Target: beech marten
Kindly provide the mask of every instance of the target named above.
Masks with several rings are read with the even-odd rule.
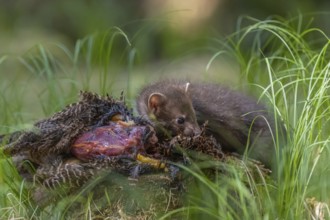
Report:
[[[213,135],[223,148],[228,151],[234,151],[243,154],[247,152],[250,157],[259,160],[269,167],[275,157],[275,142],[272,134],[275,133],[275,121],[270,115],[265,107],[252,98],[241,93],[216,84],[204,83],[191,83],[180,81],[161,81],[159,82],[145,86],[141,91],[137,99],[137,109],[140,115],[147,118],[155,125],[156,129],[163,128],[173,136],[180,134],[187,136],[197,135],[200,131],[199,126],[208,121],[207,130],[211,135]]]

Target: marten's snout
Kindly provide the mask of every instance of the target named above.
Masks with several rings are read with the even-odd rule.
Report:
[[[187,124],[187,125],[184,130],[183,132],[184,136],[192,136],[199,135],[201,132],[201,130],[198,125],[192,124]]]

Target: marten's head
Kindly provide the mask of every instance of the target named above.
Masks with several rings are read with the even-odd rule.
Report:
[[[191,99],[189,95],[185,89],[177,88],[178,87],[173,87],[168,89],[168,91],[154,92],[150,94],[147,101],[148,113],[149,118],[153,121],[159,126],[160,125],[173,136],[175,135],[182,134],[185,136],[192,136],[200,133],[200,129],[197,122],[195,112],[193,108]]]

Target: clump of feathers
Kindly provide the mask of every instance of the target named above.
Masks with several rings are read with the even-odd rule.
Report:
[[[70,150],[70,147],[78,135],[94,126],[102,126],[114,115],[118,114],[125,116],[124,121],[133,120],[133,116],[130,110],[126,107],[122,95],[119,101],[115,100],[109,95],[102,97],[96,94],[88,92],[80,92],[80,101],[72,104],[68,106],[61,111],[46,119],[41,120],[35,123],[32,130],[23,132],[19,136],[16,133],[17,139],[9,138],[10,142],[4,148],[4,152],[10,156],[23,155],[29,160],[37,164],[41,164],[48,163],[50,156],[62,154],[68,154]]]

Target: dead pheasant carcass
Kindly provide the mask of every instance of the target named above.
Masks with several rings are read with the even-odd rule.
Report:
[[[139,118],[133,116],[126,106],[122,98],[120,100],[116,100],[109,96],[103,97],[91,93],[85,92],[81,94],[81,101],[70,105],[63,110],[55,114],[51,117],[37,122],[32,130],[20,132],[20,134],[15,133],[15,137],[7,138],[11,141],[4,148],[4,152],[12,157],[22,176],[29,180],[33,179],[42,185],[48,188],[54,188],[66,183],[71,187],[78,187],[82,185],[92,177],[101,171],[107,170],[107,172],[115,171],[136,177],[139,173],[145,170],[168,170],[168,166],[159,159],[147,154],[147,149],[156,147],[157,139],[152,126],[147,122]],[[35,172],[30,172],[31,169],[26,169],[26,164],[33,164]]]

